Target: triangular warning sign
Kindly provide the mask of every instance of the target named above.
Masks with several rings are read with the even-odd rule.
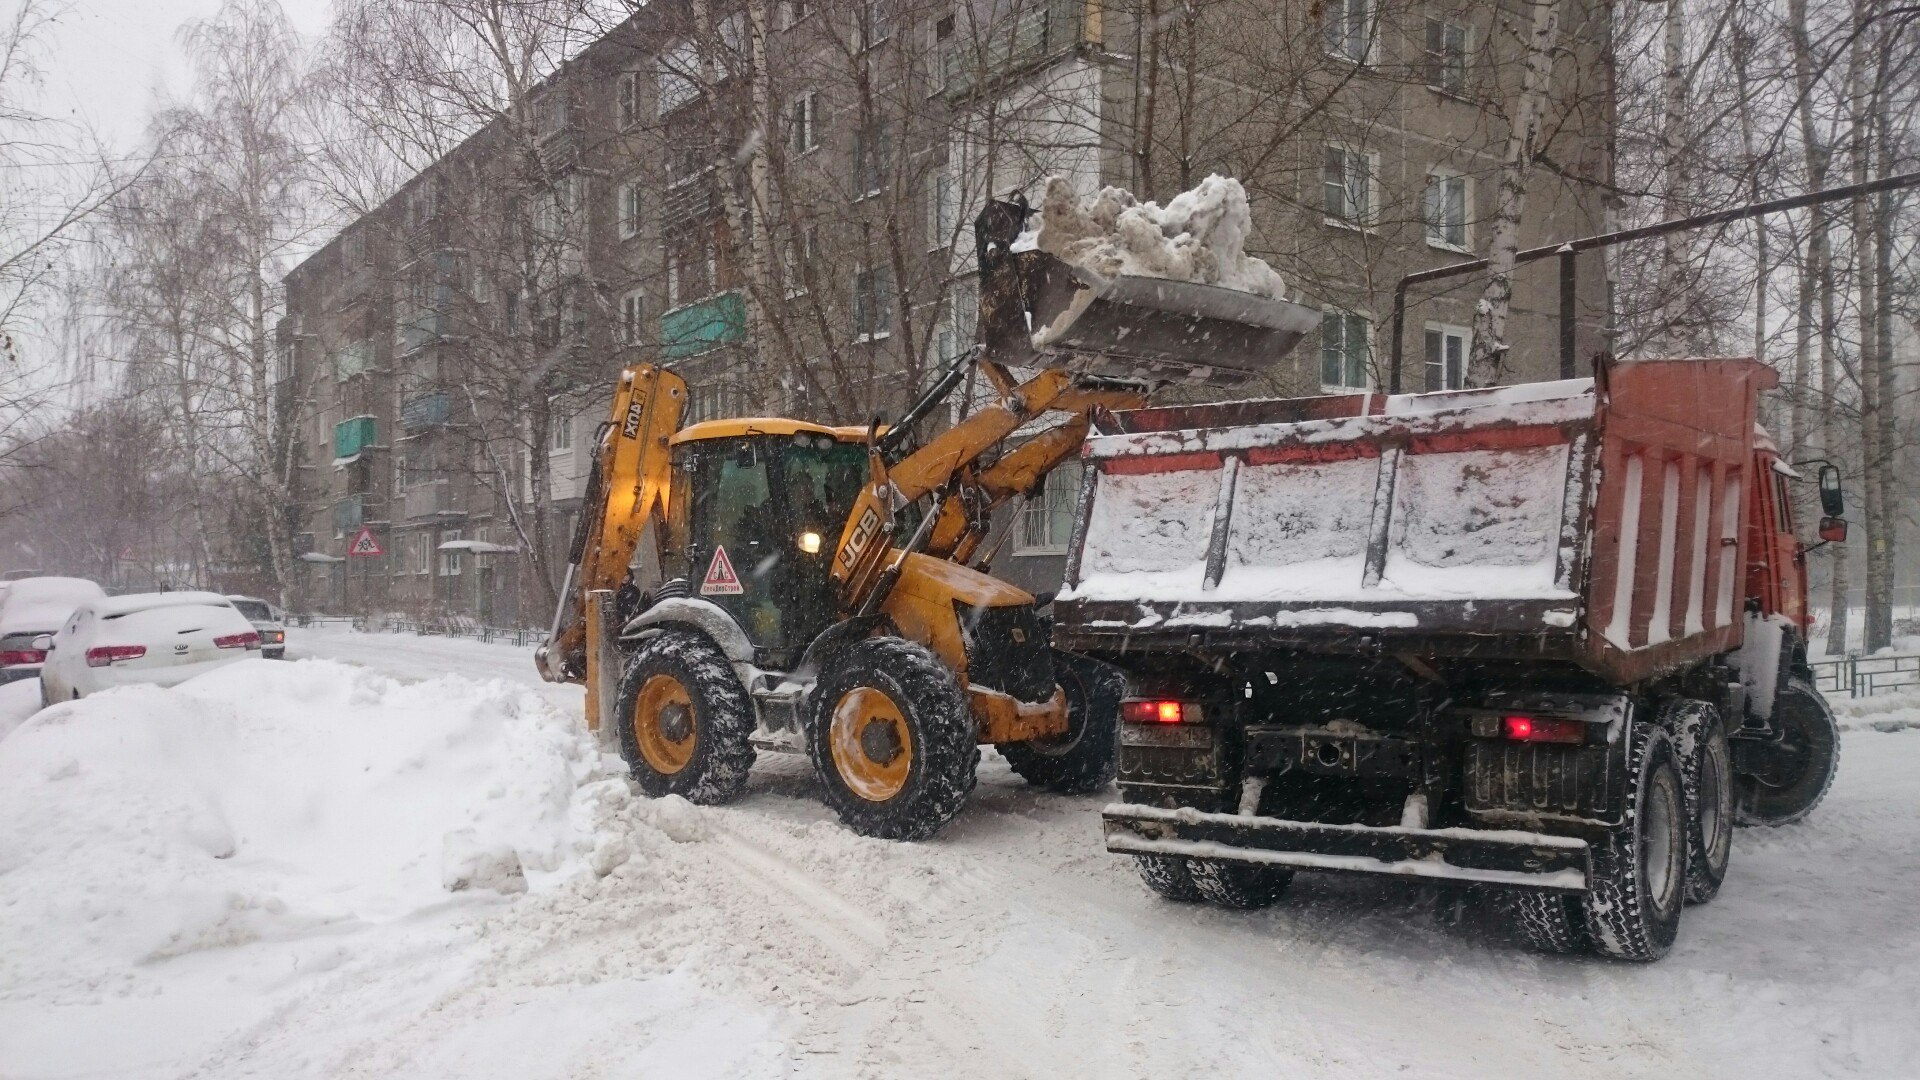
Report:
[[[735,595],[743,593],[743,588],[723,546],[717,546],[714,555],[699,591],[702,595],[725,594]]]
[[[353,556],[379,556],[384,554],[383,549],[368,526],[362,526],[348,547],[348,555]]]

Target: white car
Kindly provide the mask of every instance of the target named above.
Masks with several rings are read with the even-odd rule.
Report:
[[[226,598],[213,592],[180,592],[136,594],[102,599],[79,606],[59,632],[38,642],[49,653],[40,673],[43,704],[76,699],[117,685],[144,684],[171,686],[228,663],[260,655],[261,635]]]
[[[94,582],[80,578],[43,576],[17,579],[11,582],[0,605],[0,683],[35,677],[45,659],[45,650],[34,644],[38,638],[52,634],[63,626],[80,605],[105,599],[105,592]]]
[[[226,598],[260,633],[263,656],[268,659],[284,659],[286,644],[285,616],[277,607],[262,599],[240,595],[229,594]]]

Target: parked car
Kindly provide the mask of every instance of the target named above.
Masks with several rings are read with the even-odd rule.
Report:
[[[37,676],[46,658],[45,651],[34,645],[35,639],[53,633],[63,626],[80,605],[105,598],[105,592],[94,582],[79,578],[45,576],[18,579],[10,582],[0,605],[0,684]]]
[[[230,595],[225,598],[238,610],[261,635],[261,647],[263,656],[268,659],[284,659],[286,632],[285,628],[286,616],[281,610],[263,599],[237,595]]]
[[[41,672],[42,701],[47,704],[79,698],[110,687],[140,683],[170,686],[230,662],[260,655],[261,635],[225,597],[211,592],[186,591],[105,597],[80,605],[55,635],[45,635],[34,644],[49,653]]]

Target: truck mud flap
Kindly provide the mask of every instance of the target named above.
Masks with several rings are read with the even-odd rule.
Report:
[[[1173,856],[1286,867],[1304,870],[1357,872],[1578,893],[1588,888],[1589,846],[1585,840],[1525,832],[1458,828],[1434,829],[1327,824],[1116,803],[1102,811],[1107,850],[1120,854]]]

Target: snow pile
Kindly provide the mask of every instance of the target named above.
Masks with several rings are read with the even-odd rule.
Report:
[[[1265,261],[1244,252],[1252,225],[1246,192],[1239,180],[1211,175],[1194,188],[1173,198],[1164,208],[1153,202],[1139,203],[1130,192],[1108,186],[1090,201],[1083,201],[1064,177],[1049,178],[1039,213],[1038,230],[1024,236],[1016,249],[1031,245],[1106,278],[1127,275],[1203,283],[1284,300],[1285,282]]]
[[[173,689],[135,686],[44,710],[0,742],[0,924],[33,928],[33,935],[0,935],[0,1002],[23,994],[76,1004],[136,991],[141,965],[206,950],[390,922],[469,896],[507,895],[578,873],[605,872],[623,860],[615,842],[595,840],[595,827],[626,808],[625,781],[600,777],[598,752],[574,724],[525,688],[444,677],[410,685],[335,662],[233,664]]]

